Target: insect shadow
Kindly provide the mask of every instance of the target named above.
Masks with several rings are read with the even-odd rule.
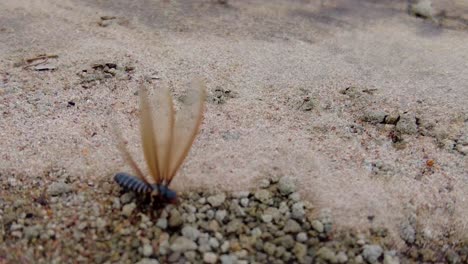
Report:
[[[138,201],[144,204],[151,204],[156,209],[164,208],[168,204],[177,204],[177,193],[169,187],[177,172],[187,155],[195,139],[202,121],[206,91],[204,83],[196,78],[192,83],[183,105],[176,113],[171,93],[167,87],[161,89],[159,96],[155,97],[152,105],[150,101],[150,96],[147,89],[144,85],[140,85],[140,129],[143,151],[149,174],[144,174],[127,149],[123,137],[118,129],[114,129],[119,148],[125,159],[134,170],[135,176],[122,172],[115,174],[114,179],[124,190],[135,192]]]

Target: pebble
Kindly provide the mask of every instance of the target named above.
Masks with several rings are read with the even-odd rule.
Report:
[[[144,244],[141,251],[143,256],[148,257],[152,255],[153,253],[153,247],[149,244]]]
[[[400,235],[403,240],[410,244],[414,243],[415,241],[416,236],[416,232],[413,226],[409,223],[404,223],[402,227],[401,228],[401,233]]]
[[[168,223],[169,227],[173,227],[172,228],[181,226],[183,224],[183,220],[180,213],[177,209],[176,210],[175,208],[170,211],[170,217]]]
[[[48,187],[47,192],[49,195],[54,196],[59,196],[59,195],[68,193],[72,191],[72,187],[70,185],[63,182],[54,182]]]
[[[276,245],[280,245],[287,249],[289,249],[293,247],[295,242],[292,236],[290,235],[285,235],[275,239],[274,242]]]
[[[222,224],[224,220],[227,215],[227,211],[225,210],[220,210],[216,211],[215,215],[215,219],[221,224]]]
[[[139,261],[135,263],[137,264],[159,264],[159,261],[156,259],[144,258]]]
[[[197,252],[195,251],[187,251],[183,253],[185,254],[184,255],[187,260],[193,262],[195,261],[197,256]]]
[[[300,225],[295,220],[291,219],[288,219],[284,227],[283,231],[287,233],[297,233],[301,231],[302,229]]]
[[[168,222],[166,218],[159,218],[156,223],[156,226],[164,230],[165,229],[167,228],[168,224]]]
[[[383,264],[399,264],[400,262],[398,256],[396,256],[396,252],[394,251],[386,251],[384,254]]]
[[[120,209],[121,207],[121,203],[120,199],[116,197],[116,198],[113,199],[113,208],[116,209]]]
[[[467,154],[468,156],[468,145],[464,146],[466,145],[457,144],[456,146],[456,150],[460,153],[466,156]]]
[[[237,262],[237,257],[234,255],[229,255],[225,254],[220,257],[220,260],[222,264],[236,264]]]
[[[433,18],[434,14],[434,11],[432,7],[432,1],[430,0],[419,0],[418,2],[412,5],[411,4],[411,9],[412,13],[418,16],[420,16],[424,18]]]
[[[284,195],[288,195],[296,191],[296,188],[294,183],[290,178],[284,177],[280,179],[278,183],[278,188],[281,194]]]
[[[306,233],[305,232],[301,232],[297,234],[296,239],[299,242],[306,242],[308,238]]]
[[[24,230],[24,234],[25,238],[30,239],[28,240],[33,239],[39,237],[40,234],[42,230],[42,226],[38,225],[36,225],[34,226],[25,227]]]
[[[196,250],[197,248],[197,244],[193,241],[187,238],[183,237],[177,237],[173,242],[170,247],[171,250],[175,252],[182,252],[190,250]]]
[[[233,198],[241,199],[242,198],[248,198],[250,196],[250,192],[248,191],[238,191],[240,192],[236,192],[232,194]]]
[[[203,255],[203,261],[206,263],[216,263],[218,259],[218,258],[216,254],[212,252],[205,252]]]
[[[135,197],[135,196],[134,192],[127,192],[123,194],[120,198],[120,202],[125,205],[126,204],[130,203]]]
[[[200,234],[200,231],[197,229],[191,226],[184,226],[181,232],[183,236],[193,241],[197,240]]]
[[[410,134],[408,135],[416,134],[418,131],[418,127],[416,123],[416,118],[414,115],[408,114],[405,114],[401,115],[399,120],[397,124],[396,125],[396,130],[404,134]]]
[[[327,247],[321,247],[316,253],[317,258],[321,258],[322,260],[327,261],[331,263],[336,263],[337,261],[337,257],[333,250]]]
[[[294,202],[299,202],[300,200],[300,194],[296,192],[293,193],[289,195],[289,199]]]
[[[212,237],[208,240],[210,241],[208,242],[211,248],[215,249],[219,248],[220,245],[218,240],[216,238]]]
[[[383,252],[383,250],[381,246],[379,245],[365,245],[363,248],[362,257],[368,262],[372,264],[373,263],[378,263],[378,259],[379,259]]]
[[[223,253],[228,251],[230,247],[230,243],[229,241],[225,241],[221,246],[221,252],[223,252]]]
[[[102,218],[100,217],[96,219],[96,226],[99,230],[103,230],[107,225],[107,222]]]
[[[319,233],[325,232],[324,231],[324,226],[321,222],[317,220],[313,220],[311,223],[312,226],[314,230],[318,232]]]
[[[362,121],[368,122],[372,124],[378,124],[383,123],[385,118],[387,115],[385,112],[381,111],[370,111],[365,113],[364,113],[362,117],[361,118]]]
[[[304,204],[301,202],[296,202],[298,203],[294,203],[292,207],[291,214],[292,218],[299,220],[301,220],[303,219],[305,215],[305,211]]]
[[[208,197],[207,200],[210,205],[214,207],[218,207],[223,204],[226,198],[226,195],[223,193]]]
[[[241,198],[240,203],[243,207],[248,207],[249,203],[250,202],[248,198]]]
[[[133,214],[132,213],[136,207],[136,204],[132,202],[132,203],[127,204],[123,206],[122,211],[122,215],[126,216],[127,217],[128,217]]]
[[[347,263],[348,259],[348,257],[345,252],[342,251],[338,253],[337,256],[337,262],[340,263]]]
[[[269,242],[265,242],[267,243],[264,243],[263,249],[268,255],[272,256],[274,253],[276,249],[276,246],[273,244]]]
[[[231,221],[225,226],[226,233],[240,233],[244,225],[242,221],[239,219],[235,219]]]
[[[307,254],[307,246],[301,243],[296,243],[292,251],[296,257],[299,261],[299,262],[303,262],[305,257]]]
[[[255,198],[261,202],[265,204],[268,204],[271,198],[271,195],[270,191],[263,189],[259,189],[261,190],[256,191],[254,195]]]
[[[269,187],[270,185],[270,181],[267,179],[262,179],[261,181],[260,179],[259,186],[260,188],[265,189]]]
[[[273,218],[271,215],[267,214],[263,214],[261,217],[262,221],[266,223],[268,223],[272,222]]]
[[[460,257],[454,250],[450,249],[446,251],[446,260],[449,261],[447,262],[452,264],[459,263],[460,263]]]

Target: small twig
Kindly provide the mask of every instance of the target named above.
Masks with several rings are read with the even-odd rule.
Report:
[[[28,59],[25,60],[26,63],[31,63],[37,60],[46,59],[46,60],[50,58],[58,58],[58,55],[52,54],[49,55],[45,54],[41,54],[37,56],[32,58]]]

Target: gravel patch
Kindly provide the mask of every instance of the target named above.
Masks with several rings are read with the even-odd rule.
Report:
[[[104,190],[98,198],[87,192],[69,194],[61,199],[53,199],[52,195],[44,197],[42,203],[28,203],[26,198],[10,203],[0,203],[2,211],[0,241],[5,242],[0,248],[0,258],[12,263],[25,260],[43,263],[65,262],[72,258],[83,262],[104,263],[108,262],[131,263],[304,263],[399,263],[408,259],[430,261],[445,261],[456,264],[468,259],[461,246],[441,253],[418,246],[420,234],[410,225],[402,225],[402,237],[412,247],[407,253],[400,253],[390,246],[395,243],[387,236],[386,228],[374,228],[368,232],[358,233],[352,230],[334,230],[332,214],[329,210],[314,211],[301,200],[294,184],[289,178],[282,178],[274,182],[268,180],[262,181],[258,190],[235,193],[222,193],[207,195],[200,193],[181,193],[179,205],[167,205],[164,209],[156,210],[132,193],[124,193],[117,186],[104,182],[98,185]],[[74,205],[74,211],[64,209]],[[16,194],[10,191],[10,196]]]

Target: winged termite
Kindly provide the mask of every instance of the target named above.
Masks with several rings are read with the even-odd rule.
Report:
[[[127,161],[135,171],[136,177],[126,173],[118,173],[114,176],[114,180],[123,188],[127,189],[140,193],[149,193],[156,201],[158,205],[163,205],[167,203],[175,203],[177,198],[176,192],[170,189],[169,186],[181,165],[188,154],[198,132],[202,119],[206,93],[204,85],[201,80],[194,80],[184,103],[179,111],[175,112],[172,97],[168,88],[163,88],[160,95],[155,99],[154,110],[149,99],[149,94],[146,88],[142,85],[140,89],[140,127],[142,144],[145,160],[147,164],[150,176],[145,175],[134,160],[126,148],[124,141],[119,131],[115,131],[119,142],[119,148]]]

